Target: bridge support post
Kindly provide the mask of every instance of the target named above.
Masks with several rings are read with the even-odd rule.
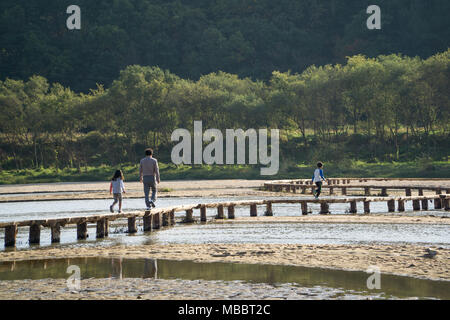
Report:
[[[152,230],[152,217],[150,211],[146,211],[144,216],[143,219],[143,228],[144,232],[148,232]]]
[[[302,188],[302,192],[300,193],[305,194],[306,194],[306,186],[302,186],[301,190]]]
[[[416,211],[420,211],[420,200],[413,200],[413,210]]]
[[[404,212],[405,210],[405,201],[403,200],[398,200],[398,212]]]
[[[131,234],[135,233],[137,232],[136,223],[136,217],[129,217],[128,220],[128,233]]]
[[[364,201],[364,212],[365,214],[369,214],[370,212],[370,202],[368,201]]]
[[[395,212],[395,200],[389,200],[387,203],[388,208],[388,212]]]
[[[332,195],[334,194],[334,187],[329,187],[329,194]]]
[[[370,187],[366,187],[364,188],[365,192],[365,196],[370,196]]]
[[[55,224],[51,226],[51,243],[60,243],[60,237],[61,227],[59,223],[55,223]]]
[[[352,214],[356,214],[357,212],[357,205],[356,201],[351,201],[350,204],[350,211],[348,211]]]
[[[387,188],[382,188],[381,195],[382,196],[388,196],[387,192]]]
[[[266,204],[266,207],[265,216],[273,216],[273,214],[272,203],[270,202]]]
[[[36,224],[32,224],[30,227],[29,234],[29,244],[39,244],[40,242],[40,233],[41,235],[40,225]]]
[[[320,214],[321,214],[325,215],[330,213],[329,210],[329,204],[325,202],[321,202],[320,204],[321,208]]]
[[[440,198],[436,198],[434,201],[434,208],[437,209],[442,209],[442,203]],[[436,190],[436,192],[437,195],[441,195],[443,190],[440,189]]]
[[[221,204],[220,206],[218,206],[217,210],[217,214],[216,219],[224,219],[224,208]]]
[[[18,229],[17,225],[11,225],[6,227],[5,228],[5,237],[4,239],[5,247],[14,247],[16,244],[16,238],[18,230]]]
[[[441,196],[442,204],[444,208],[446,211],[450,211],[450,199],[445,196]]]
[[[206,208],[205,206],[201,206],[200,209],[200,218],[201,222],[206,222],[207,220],[206,212]]]
[[[308,215],[308,206],[306,201],[302,201],[304,202],[301,202],[302,215]]]
[[[251,205],[250,206],[250,216],[252,217],[256,217],[257,215],[257,205],[255,204]]]
[[[170,225],[169,219],[170,220],[169,212],[165,212],[163,213],[162,214],[162,226],[166,227]]]
[[[161,221],[161,217],[160,213],[155,213],[153,214],[152,215],[152,228],[155,229],[159,229],[161,228],[161,224],[160,219]]]
[[[347,195],[347,188],[346,187],[342,187],[341,190],[342,195]]]
[[[437,209],[442,209],[442,203],[440,198],[438,199],[434,199],[434,208]]]
[[[422,210],[428,210],[428,201],[427,199],[423,199],[422,201],[421,199]]]
[[[107,218],[103,219],[105,220],[105,237],[108,237],[109,235],[109,219]]]
[[[87,223],[84,219],[77,224],[77,239],[79,240],[83,240],[87,239],[88,235],[87,228]]]
[[[169,216],[169,222],[170,226],[174,226],[175,224],[175,210],[171,210],[173,211],[170,211]]]
[[[228,206],[227,210],[228,214],[228,219],[235,219],[235,207],[233,206]]]
[[[191,209],[187,210],[186,211],[185,223],[190,223],[194,222],[193,215],[193,210]]]
[[[96,237],[97,239],[104,238],[105,236],[105,219],[101,219],[97,221],[96,232]]]

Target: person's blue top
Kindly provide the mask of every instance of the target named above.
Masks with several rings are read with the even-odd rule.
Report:
[[[325,178],[323,174],[323,170],[318,168],[318,169],[315,170],[313,175],[312,180],[313,183],[318,182],[322,181],[320,180],[325,180]]]

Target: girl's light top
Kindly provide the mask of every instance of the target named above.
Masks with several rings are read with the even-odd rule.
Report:
[[[110,189],[110,193],[112,190],[112,193],[117,194],[119,194],[123,192],[124,190],[124,184],[122,180],[123,179],[118,178],[115,180],[111,181]]]

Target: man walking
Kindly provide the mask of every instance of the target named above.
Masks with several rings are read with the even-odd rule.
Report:
[[[154,209],[156,200],[157,190],[156,184],[161,182],[160,181],[159,169],[157,159],[153,158],[153,150],[149,148],[145,150],[146,157],[140,161],[140,181],[144,187],[145,201],[148,211],[152,206]],[[149,194],[150,188],[152,191],[151,199],[149,199]]]

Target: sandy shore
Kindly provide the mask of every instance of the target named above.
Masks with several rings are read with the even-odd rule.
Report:
[[[0,281],[0,300],[87,300],[213,300],[307,300],[330,299],[367,299],[367,296],[354,293],[350,294],[340,289],[324,288],[305,288],[290,284],[279,284],[275,286],[262,283],[249,283],[238,281],[219,281],[189,280],[139,279],[135,278],[129,279],[112,279],[89,279],[81,280],[80,290],[68,290],[65,279],[22,280],[18,281]],[[374,298],[378,298],[375,292]]]
[[[18,185],[6,185],[0,186],[0,202],[9,201],[44,200],[83,199],[100,199],[111,198],[109,191],[109,182],[92,182],[90,183],[61,183]],[[164,181],[158,185],[159,192],[157,197],[207,197],[230,196],[261,196],[268,193],[258,190],[264,185],[265,180],[236,180],[203,180]],[[143,188],[141,183],[137,182],[129,182],[125,181],[126,193],[123,198],[143,198]]]

